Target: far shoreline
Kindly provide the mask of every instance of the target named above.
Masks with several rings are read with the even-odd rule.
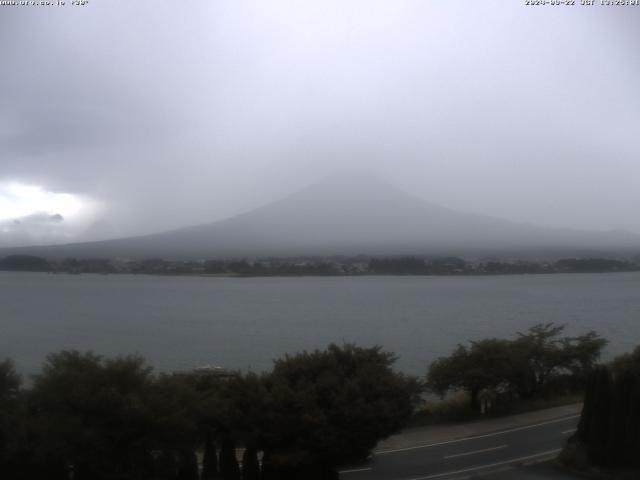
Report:
[[[169,278],[239,279],[279,278],[483,278],[525,276],[551,276],[574,275],[596,275],[627,274],[640,273],[640,270],[618,271],[567,272],[544,272],[530,273],[516,272],[494,273],[456,274],[377,274],[373,273],[353,274],[331,274],[315,275],[311,274],[269,275],[247,275],[232,273],[209,274],[203,273],[181,273],[113,272],[106,273],[94,272],[62,272],[6,270],[0,269],[0,273],[39,274],[70,276],[131,276]]]

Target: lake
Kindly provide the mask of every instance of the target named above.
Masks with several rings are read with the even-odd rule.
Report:
[[[609,340],[606,357],[628,351],[640,342],[640,273],[525,275],[463,277],[399,277],[377,276],[355,277],[235,278],[116,275],[79,275],[0,272],[0,357],[13,357],[20,371],[27,373],[37,371],[47,353],[71,348],[106,354],[142,353],[158,370],[186,369],[206,363],[237,369],[267,370],[273,359],[286,353],[324,347],[331,342],[354,342],[365,347],[379,344],[398,355],[397,368],[408,373],[423,375],[430,361],[449,352],[457,343],[492,336],[510,336],[538,322],[566,323],[569,335],[593,329]]]

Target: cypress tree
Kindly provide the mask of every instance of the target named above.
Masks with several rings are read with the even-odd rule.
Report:
[[[171,451],[163,450],[156,460],[155,464],[156,478],[160,480],[178,480],[178,463],[175,454]]]
[[[155,463],[153,455],[150,451],[145,451],[139,453],[136,457],[134,465],[132,467],[134,471],[133,478],[148,479],[154,478],[155,468]]]
[[[629,415],[627,419],[627,422],[631,430],[628,437],[629,445],[629,450],[631,457],[630,467],[640,468],[640,371],[634,376],[633,390],[631,396]]]
[[[210,435],[207,435],[204,446],[203,465],[201,480],[216,480],[218,478],[218,459],[215,444]]]
[[[589,460],[593,465],[628,468],[640,468],[640,369],[634,357],[628,355],[617,358],[611,367],[599,367],[588,377],[583,408],[576,436],[579,442],[585,449]]]
[[[631,461],[634,454],[630,450],[630,439],[633,429],[638,427],[629,424],[629,416],[631,413],[631,406],[634,384],[633,380],[627,372],[622,372],[615,377],[612,387],[610,435],[608,449],[608,460],[613,465],[628,465]]]
[[[610,450],[611,409],[612,379],[609,368],[603,367],[597,369],[594,373],[595,377],[594,379],[593,396],[589,422],[589,430],[587,440],[587,452],[590,459],[594,464],[603,465],[609,464]]]
[[[596,393],[596,376],[595,371],[588,376],[585,389],[585,393],[581,415],[577,428],[576,437],[583,443],[587,445],[591,436],[591,432],[594,426],[594,408]]]
[[[185,450],[180,453],[179,457],[178,476],[178,480],[198,480],[198,471],[197,460],[196,456],[194,452],[190,450]]]
[[[73,472],[73,480],[102,480],[105,476],[104,472],[100,469],[98,465],[93,464],[90,462],[79,462],[74,465]]]
[[[241,475],[240,470],[236,456],[235,447],[235,443],[228,435],[223,441],[220,454],[220,475],[223,480],[241,480]]]
[[[273,467],[271,460],[271,454],[266,450],[263,454],[262,462],[261,475],[262,480],[279,480],[277,473]]]
[[[618,467],[640,467],[640,373],[619,368],[614,371],[606,367],[600,367],[592,373],[588,380],[583,409],[576,437],[585,446],[589,461],[595,465]]]
[[[257,456],[257,449],[253,446],[248,446],[245,450],[243,455],[242,466],[242,480],[260,480],[260,469],[259,462]]]

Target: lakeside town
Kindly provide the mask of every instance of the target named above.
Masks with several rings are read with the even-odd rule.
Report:
[[[86,259],[70,258],[59,260],[52,260],[41,257],[26,255],[13,255],[0,259],[0,270],[79,274],[83,273],[114,274],[197,275],[226,276],[344,276],[367,275],[484,275],[625,272],[640,271],[640,258],[636,257],[625,259],[601,258],[565,258],[549,261],[533,261],[513,259],[490,259],[468,260],[455,256],[428,258],[415,256],[395,257],[376,257],[360,256],[268,258],[264,259],[184,260],[152,259],[139,260],[129,259]]]

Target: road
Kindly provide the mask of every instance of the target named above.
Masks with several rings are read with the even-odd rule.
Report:
[[[525,465],[545,460],[556,456],[576,427],[580,415],[570,415],[533,424],[458,439],[377,452],[370,464],[343,470],[339,473],[341,480],[445,480],[462,478],[502,471],[517,465]]]

